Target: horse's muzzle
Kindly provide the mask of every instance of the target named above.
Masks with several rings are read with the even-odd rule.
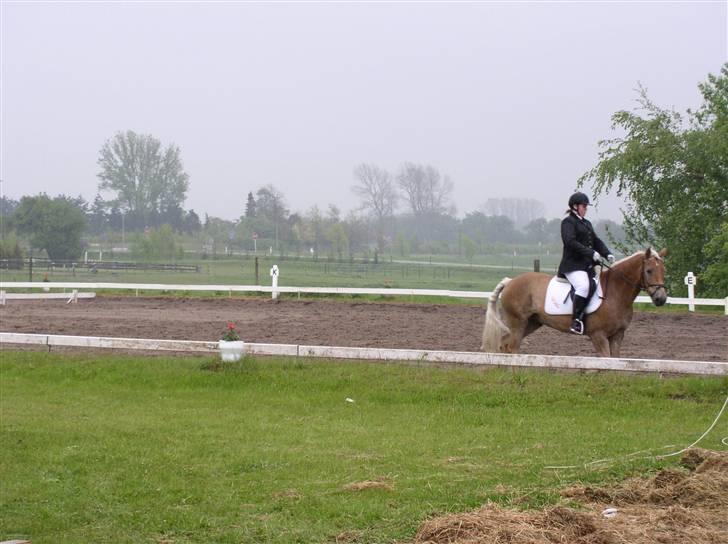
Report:
[[[667,292],[665,287],[656,287],[653,292],[649,293],[654,305],[658,307],[662,306],[666,303],[667,299]]]

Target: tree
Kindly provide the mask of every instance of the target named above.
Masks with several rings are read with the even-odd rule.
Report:
[[[705,255],[707,259],[707,265],[703,275],[702,282],[698,283],[698,290],[704,284],[710,286],[713,293],[719,296],[725,295],[728,291],[728,222],[722,224],[723,225],[719,234],[709,242],[705,249]]]
[[[497,244],[512,244],[520,241],[521,235],[515,228],[513,221],[509,218],[505,216],[487,216],[481,212],[476,211],[466,215],[462,222],[462,232],[479,244],[481,252],[485,252],[487,246]]]
[[[230,233],[235,231],[235,225],[233,222],[205,214],[205,221],[202,229],[203,247],[204,252],[210,251],[213,255],[217,255],[219,249],[229,247],[230,239]]]
[[[164,224],[158,229],[151,228],[148,232],[135,234],[132,238],[131,250],[133,255],[144,260],[159,259],[170,259],[175,257],[177,253],[177,248],[173,230],[170,225]]]
[[[348,253],[349,247],[349,239],[343,224],[341,222],[331,223],[327,229],[326,236],[331,248],[332,252],[336,254],[337,258],[341,261],[346,253]]]
[[[622,226],[611,220],[602,220],[595,222],[594,227],[595,232],[599,238],[615,247],[623,247],[626,242],[625,233]]]
[[[421,165],[410,163],[405,163],[400,170],[397,181],[414,216],[454,213],[454,207],[450,204],[450,199],[453,188],[453,184],[447,175],[442,176],[437,169],[429,165]]]
[[[51,260],[70,260],[80,257],[82,250],[81,235],[86,227],[86,218],[83,212],[74,200],[61,195],[52,199],[43,193],[35,197],[24,196],[21,200],[13,215],[13,222],[20,234],[26,234],[30,236],[30,242],[32,247],[45,250]]]
[[[11,215],[18,206],[19,202],[15,200],[9,198],[3,195],[4,196],[0,196],[0,217],[7,217]]]
[[[2,239],[0,237],[0,269],[18,269],[22,268],[23,251],[20,246],[18,238],[14,231],[7,233],[3,233]]]
[[[385,170],[373,164],[362,163],[354,169],[354,177],[359,183],[352,187],[353,192],[361,198],[361,208],[370,212],[376,220],[376,237],[378,250],[383,251],[386,228],[386,223],[392,217],[397,205],[398,195],[390,174]]]
[[[247,199],[245,209],[245,218],[250,219],[255,218],[256,214],[256,202],[252,192],[248,192]]]
[[[150,135],[139,135],[131,130],[117,134],[103,145],[97,162],[101,169],[98,175],[100,180],[99,189],[115,192],[116,196],[113,202],[119,205],[130,217],[129,223],[137,228],[142,228],[147,225],[161,224],[162,216],[172,214],[179,215],[175,210],[182,208],[189,185],[189,177],[184,171],[179,148],[173,144],[163,149],[160,141]]]
[[[108,220],[106,210],[106,204],[98,193],[97,194],[87,214],[88,222],[88,226],[90,233],[98,235],[102,233],[107,225]]]
[[[472,263],[474,256],[476,252],[476,245],[474,241],[469,237],[464,234],[461,237],[461,243],[464,254],[468,261]]]
[[[710,241],[706,248],[705,252],[707,260],[707,265],[701,282],[697,284],[699,290],[703,284],[710,286],[711,292],[718,296],[725,295],[728,291],[728,222],[724,222],[720,233]]]
[[[304,216],[303,220],[304,228],[303,239],[314,251],[314,257],[318,258],[324,238],[325,222],[318,207],[319,206],[313,205]]]
[[[13,213],[20,203],[15,200],[8,198],[5,196],[0,196],[0,236],[4,236],[6,232],[8,232],[14,229],[11,219]]]
[[[493,216],[505,216],[511,219],[517,228],[523,227],[533,220],[540,218],[544,216],[544,205],[539,201],[534,199],[518,198],[502,198],[498,199],[488,199],[481,209],[486,215]]]
[[[531,243],[536,242],[543,244],[555,243],[560,232],[559,227],[553,229],[550,223],[545,218],[541,217],[533,220],[524,226],[523,230],[526,236],[526,240]]]
[[[709,75],[707,81],[698,85],[704,101],[697,111],[687,110],[685,118],[677,112],[660,108],[649,99],[644,88],[639,89],[640,112],[619,111],[612,116],[613,128],[624,130],[625,136],[600,142],[599,163],[579,178],[579,187],[591,181],[594,195],[616,191],[617,195],[628,197],[629,201],[623,213],[625,234],[631,248],[624,247],[625,251],[650,245],[666,247],[670,250],[667,283],[672,292],[684,292],[683,277],[687,271],[694,271],[700,277],[711,263],[706,251],[728,220],[728,63],[723,65],[719,76]],[[704,285],[705,292],[725,297],[725,292],[716,292],[721,278],[713,278],[714,284]]]
[[[347,235],[349,243],[349,254],[360,251],[366,251],[368,248],[368,232],[370,231],[368,219],[361,216],[352,211],[350,211],[345,219],[345,226],[347,230]]]
[[[202,228],[200,220],[197,214],[194,209],[190,209],[185,215],[182,228],[182,232],[192,234],[199,232]]]
[[[274,240],[274,249],[279,250],[279,240],[285,238],[288,225],[287,220],[289,212],[283,194],[272,185],[268,184],[260,188],[256,193],[257,197],[256,202],[256,219],[255,224],[258,230],[259,235]]]

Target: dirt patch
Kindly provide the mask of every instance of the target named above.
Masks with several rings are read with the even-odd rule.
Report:
[[[444,516],[426,521],[418,530],[415,540],[415,544],[462,544],[491,543],[548,544],[563,543],[586,544],[651,544],[656,543],[673,544],[715,544],[728,542],[728,453],[695,449],[687,452],[682,463],[693,470],[666,469],[649,479],[635,478],[613,488],[571,488],[564,491],[563,496],[580,503],[584,508],[578,509],[562,506],[554,506],[539,512],[523,512],[510,510],[489,504],[474,512]]]
[[[11,332],[95,336],[216,341],[229,321],[236,324],[243,340],[256,343],[288,343],[292,344],[437,350],[479,351],[485,312],[484,306],[464,306],[437,304],[377,303],[286,299],[276,302],[270,299],[233,298],[217,299],[149,297],[103,297],[83,299],[76,304],[67,304],[63,301],[10,301],[0,308],[0,331]],[[728,361],[728,318],[719,315],[638,313],[626,333],[622,351],[624,358]],[[522,353],[554,355],[593,356],[595,352],[589,339],[542,328],[524,340]]]
[[[348,491],[360,491],[372,489],[381,489],[389,491],[395,490],[392,482],[388,477],[375,480],[370,480],[358,482],[354,482],[343,486],[344,489]]]

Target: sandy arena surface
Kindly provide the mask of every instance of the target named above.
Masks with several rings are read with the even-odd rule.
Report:
[[[437,350],[477,351],[480,345],[485,306],[465,306],[434,304],[383,303],[284,299],[276,302],[270,299],[220,298],[216,299],[147,297],[102,297],[82,299],[76,304],[67,304],[62,300],[31,301],[11,300],[0,308],[0,331],[73,335],[216,341],[228,322],[236,323],[243,340],[256,343],[281,343],[357,347],[403,348]],[[621,354],[625,358],[728,361],[728,317],[720,315],[651,313],[637,312],[626,335]],[[522,353],[560,355],[596,355],[588,339],[543,328],[525,339]]]

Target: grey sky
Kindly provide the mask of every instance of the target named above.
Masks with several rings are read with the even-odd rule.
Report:
[[[393,172],[405,161],[429,163],[452,178],[458,215],[475,210],[489,198],[533,198],[544,202],[548,217],[559,217],[578,176],[597,162],[597,141],[611,136],[610,114],[634,107],[638,82],[645,86],[655,103],[682,111],[700,103],[697,85],[728,60],[728,2],[583,2],[353,3],[13,2],[2,0],[2,112],[1,173],[4,194],[12,198],[39,193],[96,196],[98,151],[118,131],[130,129],[179,145],[191,185],[185,207],[233,220],[243,212],[247,192],[270,182],[282,191],[294,212],[334,203],[345,212],[355,207],[352,170],[360,162],[372,162]],[[608,197],[589,217],[618,219],[618,199]]]

